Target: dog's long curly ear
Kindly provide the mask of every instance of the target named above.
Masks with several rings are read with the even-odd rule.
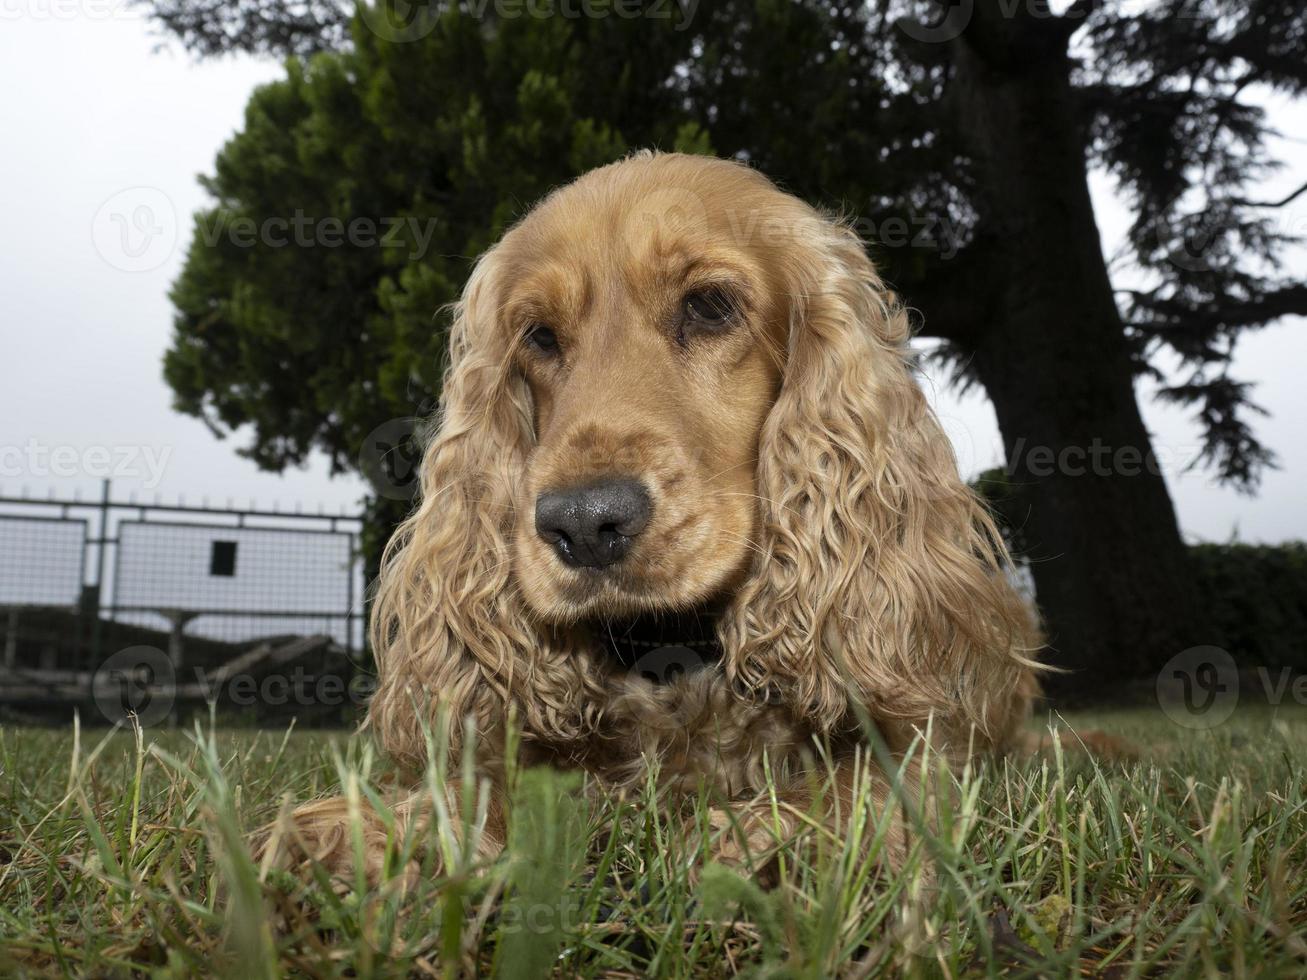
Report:
[[[465,718],[473,717],[480,735],[495,739],[510,703],[517,703],[523,727],[554,731],[567,729],[575,696],[564,639],[541,630],[528,618],[511,577],[510,543],[515,515],[514,496],[533,437],[530,398],[522,378],[512,375],[510,339],[500,325],[495,252],[481,258],[456,306],[450,339],[450,363],[443,387],[439,418],[421,463],[419,507],[400,525],[387,547],[374,600],[370,633],[379,675],[367,722],[390,757],[408,769],[420,769],[426,760],[426,729],[434,732],[439,719],[450,747],[457,748]]]
[[[1000,740],[1031,692],[1025,657],[1033,653],[1034,621],[1003,573],[1004,548],[986,510],[959,477],[952,448],[911,373],[908,316],[881,284],[856,234],[815,215],[789,259],[793,305],[784,378],[778,400],[765,424],[759,449],[760,551],[753,573],[736,595],[721,627],[728,671],[739,687],[788,704],[825,731],[851,723],[856,702],[877,719],[919,725],[933,712],[959,738],[973,727]]]

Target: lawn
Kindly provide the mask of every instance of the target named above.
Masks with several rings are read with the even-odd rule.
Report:
[[[620,801],[585,797],[545,774],[519,773],[510,850],[488,865],[465,857],[450,830],[461,817],[448,813],[433,832],[446,857],[445,873],[425,875],[416,890],[349,891],[273,873],[263,881],[241,846],[245,832],[272,817],[286,793],[297,800],[341,789],[342,777],[367,791],[385,772],[358,737],[307,732],[255,733],[202,724],[195,731],[83,732],[0,728],[0,975],[429,976],[495,972],[509,976],[917,975],[1302,976],[1307,970],[1307,709],[1247,709],[1209,731],[1178,728],[1155,710],[1069,716],[1064,724],[1121,733],[1144,750],[1142,762],[1098,765],[1072,754],[956,772],[906,868],[891,875],[876,862],[878,815],[853,821],[842,840],[811,833],[807,846],[780,855],[781,884],[765,892],[730,869],[702,862],[701,837],[683,832],[684,821],[704,816],[703,800],[674,818],[645,797]]]

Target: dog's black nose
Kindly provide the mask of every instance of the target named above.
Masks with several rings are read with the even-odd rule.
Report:
[[[648,524],[651,508],[648,492],[640,482],[632,479],[610,479],[580,487],[549,491],[538,495],[536,506],[536,525],[538,534],[549,543],[564,562],[575,567],[602,568],[617,562],[629,551],[632,541]]]

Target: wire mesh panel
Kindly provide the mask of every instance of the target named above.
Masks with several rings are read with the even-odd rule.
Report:
[[[142,625],[155,626],[167,612],[198,614],[187,624],[187,634],[235,642],[276,635],[326,634],[349,646],[347,614],[350,610],[353,569],[350,534],[330,531],[125,521],[119,525],[113,604],[116,620],[127,621],[138,616]]]
[[[87,524],[86,520],[0,515],[0,607],[32,606],[76,607],[82,590]]]

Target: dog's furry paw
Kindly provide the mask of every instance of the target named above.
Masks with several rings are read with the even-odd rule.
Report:
[[[272,824],[260,831],[254,841],[254,857],[261,868],[278,868],[309,881],[324,872],[335,890],[345,892],[361,883],[372,889],[386,882],[397,882],[394,886],[406,892],[417,884],[421,871],[418,860],[411,855],[401,864],[400,850],[412,816],[405,808],[395,807],[389,823],[366,804],[352,811],[347,798],[336,797],[310,803],[284,813]]]
[[[797,829],[798,819],[782,811],[778,813],[767,804],[752,804],[729,808],[714,808],[709,811],[710,856],[714,861],[740,871],[750,873],[763,888],[775,885],[778,873],[776,855],[782,845],[793,837]]]

